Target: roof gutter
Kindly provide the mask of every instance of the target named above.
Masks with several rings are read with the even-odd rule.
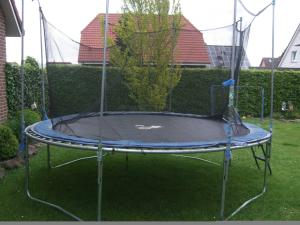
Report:
[[[9,37],[20,37],[21,35],[21,22],[14,0],[1,0],[0,3],[0,5],[3,11],[6,21],[6,36]]]

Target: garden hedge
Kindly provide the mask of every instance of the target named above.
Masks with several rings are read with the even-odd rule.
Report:
[[[101,88],[101,68],[94,66],[68,65],[50,65],[48,68],[48,74],[50,102],[50,116],[56,116],[73,113],[84,112],[99,111],[100,108],[99,103]],[[211,85],[221,85],[223,81],[228,80],[229,70],[194,68],[183,68],[182,73],[181,80],[174,90],[172,96],[172,110],[178,112],[209,114],[211,109]],[[241,70],[239,85],[240,85],[238,107],[242,115],[246,115],[259,116],[261,109],[261,93],[258,87],[263,87],[265,92],[264,114],[269,115],[270,103],[270,83],[271,71],[267,70],[250,70]],[[137,106],[128,96],[129,91],[122,78],[121,72],[115,68],[108,68],[105,100],[105,109],[111,111],[137,110]],[[282,101],[291,101],[295,109],[300,108],[300,73],[299,71],[276,71],[275,76],[275,85],[274,112],[280,112]],[[218,86],[214,89],[215,101],[219,107],[226,102],[227,96],[221,91],[221,87]]]
[[[67,65],[60,65],[56,66],[52,65],[48,67],[49,95],[50,100],[49,103],[49,114],[53,116],[84,112],[92,112],[100,110],[101,82],[100,76],[102,72],[101,68],[93,66]],[[128,96],[128,90],[122,79],[121,75],[117,69],[111,68],[113,69],[108,69],[107,74],[105,105],[105,109],[110,110],[117,110],[121,111],[126,110],[135,110],[136,106],[133,101],[130,100]]]
[[[41,81],[39,64],[35,59],[31,57],[27,57],[24,64],[24,101],[25,99],[24,106],[26,108],[30,108],[33,103],[37,103],[38,111],[41,111],[41,93],[42,95],[41,86]],[[6,80],[7,100],[8,104],[9,116],[13,118],[21,108],[21,88],[20,69],[20,65],[13,63],[7,63],[5,68]]]

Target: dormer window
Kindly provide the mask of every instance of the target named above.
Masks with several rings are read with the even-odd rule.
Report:
[[[218,55],[217,58],[217,67],[222,68],[224,65],[224,61],[222,56]]]
[[[291,54],[291,62],[296,62],[297,51],[292,51]]]

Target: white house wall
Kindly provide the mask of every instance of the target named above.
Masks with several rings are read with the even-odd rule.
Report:
[[[299,25],[292,39],[289,44],[288,48],[287,48],[285,53],[279,65],[280,68],[300,68],[300,25]],[[293,52],[296,52],[296,56],[294,61],[292,58],[292,56]]]

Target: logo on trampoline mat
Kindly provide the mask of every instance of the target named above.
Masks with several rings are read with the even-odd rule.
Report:
[[[159,129],[163,127],[164,126],[156,125],[147,126],[143,125],[135,125],[136,128],[140,130],[146,130]]]

